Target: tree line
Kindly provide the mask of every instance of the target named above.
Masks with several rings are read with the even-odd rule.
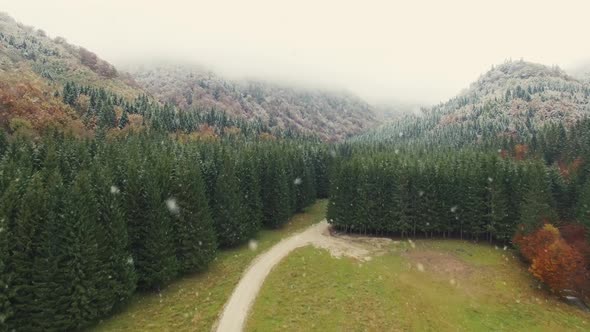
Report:
[[[299,141],[221,141],[184,144],[157,134],[140,134],[108,141],[103,138],[80,140],[57,134],[46,136],[36,141],[16,138],[9,140],[0,132],[0,290],[0,317],[2,330],[72,330],[87,326],[124,304],[136,290],[158,290],[178,276],[206,269],[219,248],[235,246],[253,238],[261,227],[278,228],[318,197],[326,197],[328,184],[326,162],[330,156],[325,146]]]
[[[590,301],[590,181],[588,143],[588,119],[579,122],[566,132],[561,130],[562,126],[549,126],[539,134],[540,139],[535,145],[517,144],[493,151],[476,146],[459,150],[447,149],[442,146],[437,150],[404,148],[373,142],[357,142],[341,145],[330,173],[330,199],[327,218],[334,227],[344,232],[409,237],[449,237],[509,245],[518,248],[534,276],[559,294],[575,294]],[[548,137],[558,137],[549,143]]]
[[[358,152],[352,156],[335,164],[331,177],[331,187],[328,220],[338,228],[346,231],[407,236],[438,236],[506,242],[510,241],[519,225],[533,228],[545,218],[552,220],[556,218],[555,205],[562,198],[550,190],[551,181],[559,181],[559,175],[546,169],[543,163],[536,161],[518,163],[489,154],[474,152],[464,152],[451,155],[445,154],[416,155],[411,153],[400,154],[383,152],[366,154]]]

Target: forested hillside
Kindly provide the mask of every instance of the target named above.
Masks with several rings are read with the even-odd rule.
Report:
[[[495,150],[473,144],[458,150],[443,143],[431,148],[417,149],[410,145],[393,145],[375,141],[350,143],[340,146],[338,156],[330,173],[331,180],[328,219],[335,227],[346,232],[411,237],[454,237],[516,246],[525,261],[531,264],[530,271],[553,291],[563,296],[575,295],[590,300],[590,154],[590,119],[580,120],[567,130],[561,125],[550,126],[538,133],[538,137],[552,137],[544,144],[522,143],[507,145],[499,138],[489,146],[504,146]]]
[[[242,129],[247,126],[274,136],[281,135],[313,136],[325,140],[337,140],[375,126],[378,122],[370,106],[359,98],[347,93],[298,88],[256,81],[228,81],[207,71],[171,66],[135,72],[134,77],[119,70],[90,51],[70,44],[63,37],[50,38],[44,31],[23,25],[5,14],[0,14],[0,110],[0,126],[9,132],[28,131],[37,134],[51,128],[74,133],[78,136],[89,136],[97,129],[104,110],[108,117],[113,117],[110,108],[114,109],[113,127],[119,127],[119,122],[124,114],[136,114],[132,122],[136,125],[151,125],[142,118],[148,116],[134,104],[140,98],[143,104],[171,113],[167,118],[174,124],[168,124],[169,131],[179,134],[208,135],[212,132],[217,135],[227,127]],[[110,98],[106,105],[96,103],[97,99],[85,93],[64,97],[61,92],[67,84],[74,88],[69,90],[95,90]],[[194,119],[187,127],[185,119],[190,119]]]
[[[422,111],[420,115],[410,115],[362,135],[357,139],[362,140],[372,140],[414,145],[444,144],[457,147],[474,143],[483,143],[495,140],[499,137],[516,140],[531,139],[540,129],[549,124],[562,124],[567,127],[590,114],[590,85],[568,75],[557,67],[552,67],[521,61],[511,61],[494,67],[483,75],[466,90],[457,96],[444,103]]]
[[[18,23],[13,19],[4,13],[0,13],[0,69],[3,74],[21,70],[29,70],[49,82],[64,83],[70,81],[80,84],[91,85],[104,88],[126,97],[135,97],[142,92],[128,74],[118,72],[114,66],[103,60],[89,50],[70,44],[62,37],[51,38],[42,30]]]
[[[451,237],[517,247],[534,276],[556,293],[590,300],[590,101],[590,84],[583,79],[573,78],[560,69],[521,61],[508,62],[492,68],[463,92],[447,102],[418,112],[413,105],[372,107],[352,94],[290,87],[259,81],[231,81],[209,72],[182,66],[168,66],[134,71],[132,76],[123,73],[91,52],[21,24],[0,13],[0,331],[76,331],[96,323],[123,307],[135,292],[160,290],[181,276],[205,271],[220,250],[244,244],[263,228],[280,228],[317,198],[330,198],[327,219],[339,231],[405,237]],[[393,122],[373,130],[379,121],[392,118]],[[411,109],[411,114],[398,115],[399,110]]]
[[[63,102],[61,95],[63,86],[69,82],[81,85],[90,85],[97,89],[102,88],[127,99],[132,99],[143,93],[128,75],[118,72],[113,66],[86,49],[69,44],[61,37],[51,38],[43,31],[18,23],[6,14],[0,13],[0,127],[12,131],[26,131],[39,132],[49,128],[57,128],[63,131],[71,131],[80,136],[86,135],[89,128],[82,123],[80,115]]]
[[[490,70],[457,97],[430,109],[423,109],[422,114],[403,117],[391,123],[353,138],[340,148],[339,159],[331,170],[329,221],[342,231],[376,234],[392,234],[404,237],[434,236],[467,238],[476,241],[486,241],[515,246],[533,275],[560,296],[577,296],[590,301],[590,163],[590,85],[582,79],[573,78],[558,68],[518,61],[505,63]]]
[[[259,121],[273,129],[287,130],[307,134],[312,134],[328,140],[340,139],[363,131],[377,124],[376,116],[371,107],[366,102],[348,93],[297,88],[284,85],[252,80],[234,81],[225,79],[211,72],[187,66],[169,66],[137,70],[133,72],[134,78],[148,91],[162,102],[176,105],[182,110],[192,110],[200,113],[213,109],[223,112],[235,118]]]

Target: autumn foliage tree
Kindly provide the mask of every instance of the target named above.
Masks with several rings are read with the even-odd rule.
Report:
[[[535,277],[544,283],[553,291],[557,293],[563,293],[566,291],[571,291],[583,296],[587,294],[588,288],[588,264],[580,250],[574,246],[568,243],[568,241],[562,237],[559,230],[551,224],[545,224],[543,227],[528,235],[517,235],[513,241],[518,247],[524,259],[531,263],[529,270]],[[566,227],[567,237],[571,237],[572,227]]]
[[[576,284],[581,281],[578,276],[584,275],[585,266],[583,256],[576,250],[569,245],[560,237],[542,250],[538,251],[536,256],[533,260],[530,269],[534,276],[543,282],[555,292],[562,292],[569,289],[572,290],[577,288]]]
[[[532,262],[538,254],[560,238],[559,230],[550,224],[545,224],[543,227],[528,235],[517,234],[515,237],[513,242],[517,245],[523,258],[528,262]]]

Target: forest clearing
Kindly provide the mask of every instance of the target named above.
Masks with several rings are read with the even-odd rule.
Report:
[[[465,241],[420,239],[410,242],[406,240],[392,240],[388,245],[376,247],[366,243],[367,250],[376,252],[369,261],[347,257],[335,258],[329,251],[310,246],[297,249],[278,265],[266,280],[252,309],[245,331],[484,331],[587,331],[590,327],[590,318],[586,313],[561,301],[555,296],[547,293],[528,272],[513,250]]]
[[[0,332],[123,331],[287,332],[294,331],[590,331],[590,46],[586,41],[588,1],[547,6],[532,0],[477,5],[465,0],[420,2],[384,1],[346,3],[334,0],[281,3],[265,0],[238,2],[172,0],[159,4],[142,1],[7,0],[0,7]]]

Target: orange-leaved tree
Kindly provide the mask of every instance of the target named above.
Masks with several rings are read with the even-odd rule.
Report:
[[[530,269],[533,275],[550,287],[553,291],[559,293],[565,290],[570,290],[575,291],[577,279],[585,269],[584,257],[576,250],[567,244],[562,238],[559,238],[544,249],[539,251],[533,260]]]
[[[517,234],[513,241],[518,247],[522,256],[529,262],[532,262],[535,257],[543,250],[560,238],[559,230],[550,224],[544,224],[543,227],[532,233],[527,235]]]

